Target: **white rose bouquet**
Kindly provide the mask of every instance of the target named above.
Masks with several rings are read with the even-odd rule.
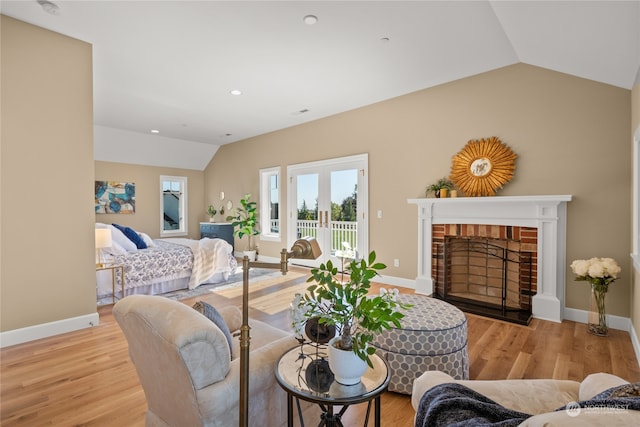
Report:
[[[616,280],[618,273],[620,273],[621,269],[615,260],[611,258],[601,258],[595,257],[587,260],[576,260],[572,262],[571,267],[572,271],[578,276],[574,279],[577,281],[587,281],[596,286],[601,287],[604,292],[606,292],[609,284]]]
[[[601,258],[595,257],[587,260],[576,260],[572,262],[571,267],[572,271],[577,275],[575,281],[587,281],[591,283],[593,296],[597,310],[597,320],[591,321],[591,315],[588,322],[588,331],[596,335],[607,335],[608,331],[608,327],[606,322],[605,303],[605,295],[608,290],[608,286],[617,279],[617,276],[621,269],[615,260],[611,258]]]

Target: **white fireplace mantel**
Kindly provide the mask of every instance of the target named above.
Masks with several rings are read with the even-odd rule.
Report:
[[[432,259],[432,224],[479,224],[534,227],[538,229],[538,251],[537,294],[533,297],[532,310],[534,317],[559,322],[563,319],[566,266],[566,203],[572,200],[572,195],[544,195],[540,196],[508,196],[486,197],[432,198],[408,199],[408,203],[418,205],[418,274],[416,278],[416,292],[429,295],[433,294]]]

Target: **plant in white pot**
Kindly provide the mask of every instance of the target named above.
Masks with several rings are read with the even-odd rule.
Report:
[[[216,209],[213,205],[209,205],[207,209],[207,213],[209,216],[209,222],[215,222],[215,215],[217,214],[217,210]]]
[[[307,281],[316,283],[307,288],[307,291],[299,302],[310,308],[304,316],[311,318],[318,317],[320,322],[337,327],[338,335],[329,342],[329,363],[337,381],[346,385],[357,384],[368,365],[373,367],[370,357],[376,349],[369,345],[373,340],[375,334],[393,327],[401,328],[400,320],[405,316],[399,309],[408,309],[412,306],[396,301],[397,290],[391,291],[382,290],[376,295],[369,295],[370,281],[377,275],[379,270],[386,268],[385,264],[376,262],[376,254],[373,250],[366,259],[354,260],[350,263],[348,280],[344,282],[340,281],[341,274],[331,261],[311,270],[312,275]],[[360,367],[346,367],[345,365],[352,362],[357,363]],[[339,357],[340,361],[335,360]]]
[[[258,228],[257,209],[257,203],[250,200],[251,194],[246,194],[240,201],[240,206],[236,208],[235,215],[231,215],[227,216],[226,220],[231,222],[234,229],[234,235],[241,239],[246,235],[248,238],[248,243],[247,250],[244,251],[244,255],[248,256],[250,260],[255,260],[256,256],[256,251],[252,243],[252,237],[261,233]]]

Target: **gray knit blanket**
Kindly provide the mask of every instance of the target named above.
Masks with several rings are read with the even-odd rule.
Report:
[[[531,415],[508,409],[479,393],[463,385],[452,383],[444,383],[431,388],[422,396],[416,416],[415,427],[430,427],[463,426],[473,427],[486,426],[506,427],[517,426]]]
[[[416,416],[415,427],[506,427],[517,426],[532,415],[508,409],[483,395],[463,385],[452,383],[445,383],[431,388],[422,396]],[[576,402],[557,409],[557,411],[576,409],[577,405],[581,408],[615,408],[626,411],[640,411],[640,383],[634,383],[609,389],[586,401]]]

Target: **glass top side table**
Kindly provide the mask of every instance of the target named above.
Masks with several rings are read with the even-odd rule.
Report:
[[[288,425],[293,427],[293,398],[305,400],[319,405],[323,412],[319,426],[342,426],[340,419],[350,405],[364,402],[368,402],[365,422],[367,426],[372,401],[375,401],[374,422],[376,427],[380,427],[380,397],[387,388],[390,380],[389,369],[386,361],[374,354],[371,358],[374,368],[368,367],[360,383],[350,386],[346,386],[335,381],[328,365],[326,346],[306,343],[295,347],[283,354],[276,364],[275,373],[277,381],[282,388],[287,392]],[[297,401],[300,425],[304,426],[299,401]],[[334,413],[333,405],[343,406],[338,413]]]
[[[125,284],[124,265],[120,264],[113,264],[107,263],[103,264],[96,264],[96,272],[104,270],[111,270],[112,292],[112,301],[114,305],[116,301],[116,293],[115,289],[116,285],[116,271],[120,269],[120,276],[121,280],[122,292],[121,297],[124,298],[125,294]]]

